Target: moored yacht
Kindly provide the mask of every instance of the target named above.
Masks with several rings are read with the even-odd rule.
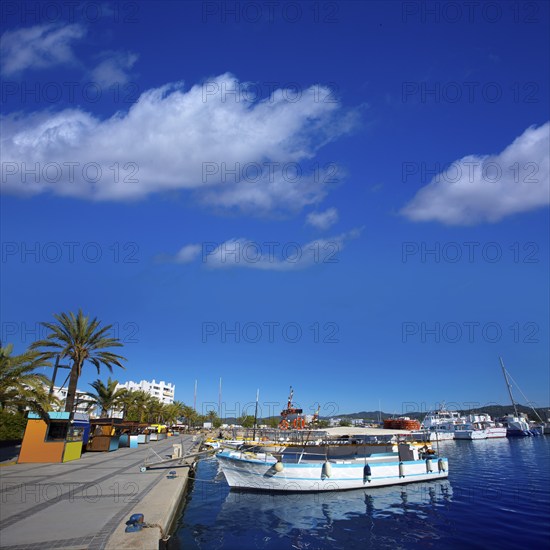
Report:
[[[502,370],[514,411],[514,415],[509,414],[504,416],[501,420],[507,429],[507,437],[544,435],[544,424],[537,411],[533,408],[533,410],[541,422],[541,424],[529,423],[527,416],[524,414],[519,414],[512,392],[512,387],[510,382],[511,376],[505,368],[502,358],[500,356],[499,358]]]
[[[521,437],[534,435],[531,431],[528,421],[526,419],[516,415],[508,414],[501,418],[502,422],[506,428],[507,432],[507,437]]]
[[[473,440],[499,438],[506,437],[507,433],[507,428],[500,424],[495,423],[488,414],[474,414],[463,417],[465,423],[461,425],[457,425],[454,435],[456,439],[460,439]]]
[[[457,426],[465,424],[465,422],[460,416],[458,412],[446,410],[444,403],[439,410],[429,412],[424,419],[421,425],[421,430],[411,432],[414,437],[422,441],[437,441],[450,440],[454,439],[455,430]]]

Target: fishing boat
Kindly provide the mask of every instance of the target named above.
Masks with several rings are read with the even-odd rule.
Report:
[[[404,443],[399,445],[397,453],[375,453],[369,456],[350,459],[338,459],[310,460],[305,453],[298,457],[291,457],[269,453],[256,453],[239,450],[226,450],[218,452],[216,456],[226,480],[231,488],[277,492],[317,492],[379,487],[423,481],[432,481],[448,477],[448,459],[434,454],[424,454],[412,445]]]
[[[254,442],[243,442],[240,449],[245,451],[273,453],[291,457],[299,456],[306,453],[309,459],[338,458],[342,459],[362,457],[382,453],[397,453],[399,443],[407,443],[425,451],[431,448],[431,444],[424,442],[416,442],[407,430],[394,430],[374,428],[336,427],[319,430],[312,429],[308,430],[262,432],[265,436]],[[222,442],[221,446],[226,447]]]
[[[419,447],[424,447],[425,443],[414,442],[410,434],[410,427],[420,427],[416,421],[406,429],[388,429],[359,427],[337,427],[320,429],[316,427],[319,413],[319,407],[312,417],[308,417],[309,423],[303,414],[303,410],[292,402],[294,391],[291,385],[286,407],[280,412],[281,418],[277,429],[266,429],[258,430],[254,428],[251,441],[243,441],[240,450],[259,453],[274,453],[285,456],[291,459],[307,453],[308,458],[321,460],[325,457],[347,459],[368,456],[374,453],[388,453],[397,452],[397,446],[399,442],[406,442]],[[219,445],[223,447],[235,447],[220,440]],[[409,421],[411,419],[399,419]]]

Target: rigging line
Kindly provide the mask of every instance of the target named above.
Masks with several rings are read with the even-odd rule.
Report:
[[[509,372],[507,370],[507,373],[510,378],[520,392],[523,397],[527,403],[529,403],[529,407],[533,410],[541,422],[543,422],[542,418],[540,416],[534,407],[530,404],[531,403],[530,401],[523,392],[517,383],[513,378]]]

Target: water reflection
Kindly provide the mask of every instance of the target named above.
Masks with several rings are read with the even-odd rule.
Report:
[[[342,492],[282,494],[273,494],[232,491],[227,494],[217,517],[218,523],[235,525],[234,529],[248,531],[253,524],[256,529],[276,532],[280,535],[286,534],[293,529],[327,529],[336,521],[355,519],[361,516],[372,519],[387,518],[398,515],[413,514],[420,518],[427,517],[429,509],[448,504],[452,498],[452,487],[449,481],[442,480],[433,482],[367,490],[362,489]]]
[[[450,479],[401,486],[330,493],[304,494],[268,494],[230,491],[222,473],[218,475],[217,459],[201,460],[178,527],[168,544],[169,550],[209,549],[260,549],[265,550],[374,548],[378,549],[455,548],[488,548],[497,547],[501,550],[515,550],[519,548],[546,548],[550,535],[548,519],[548,504],[550,500],[550,437],[519,440],[502,440],[442,442],[441,449],[452,465]]]

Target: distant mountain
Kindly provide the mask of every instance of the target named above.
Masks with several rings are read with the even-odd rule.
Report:
[[[321,420],[328,420],[332,418],[353,419],[361,419],[368,421],[377,422],[379,418],[383,419],[404,416],[421,421],[425,418],[427,412],[411,412],[403,415],[386,413],[377,411],[361,411],[359,412],[335,415],[330,417],[320,417]],[[490,406],[458,411],[461,415],[487,413],[493,418],[501,417],[507,414],[514,414],[513,406],[509,405],[490,405]],[[518,412],[527,414],[530,420],[538,421],[539,420],[531,408],[523,405],[517,405]],[[536,410],[544,422],[550,419],[550,408],[537,408]],[[235,424],[238,419],[229,417],[221,420],[228,424]],[[265,424],[269,420],[273,418],[280,419],[280,416],[267,418],[258,419],[258,424]]]
[[[507,414],[514,414],[514,409],[512,405],[492,405],[483,407],[458,411],[461,415],[487,413],[494,418],[502,417]],[[356,413],[340,414],[330,418],[340,418],[357,419],[361,418],[365,420],[378,420],[379,416],[379,411],[364,411]],[[422,421],[428,412],[411,412],[403,415],[397,414],[380,413],[382,419],[403,416]],[[517,404],[517,410],[521,413],[526,413],[531,420],[539,420],[532,408]],[[550,417],[550,409],[546,408],[535,409],[545,422]]]
[[[319,417],[322,419],[336,418],[359,419],[378,421],[379,417],[383,420],[386,418],[390,418],[394,415],[388,413],[377,411],[362,411],[354,413],[342,414],[335,415],[331,417]]]

